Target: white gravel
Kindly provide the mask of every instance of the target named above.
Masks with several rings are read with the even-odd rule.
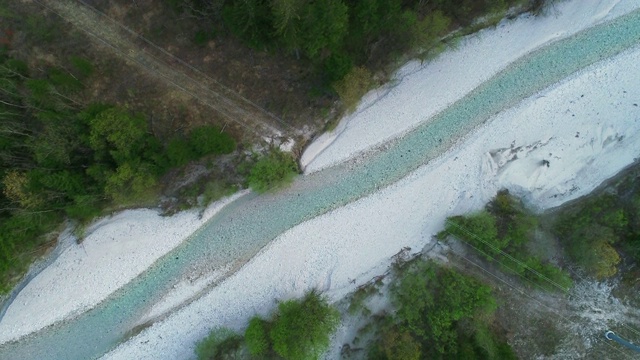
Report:
[[[233,196],[212,204],[200,216],[197,210],[182,212],[170,217],[161,217],[158,211],[146,209],[124,211],[113,216],[99,220],[87,228],[87,235],[83,242],[79,244],[74,240],[72,245],[61,254],[59,258],[37,276],[21,291],[7,311],[0,324],[0,343],[12,340],[42,328],[48,325],[87,310],[94,306],[142,272],[159,258],[177,246],[209,219],[226,204],[245,193],[239,193]]]

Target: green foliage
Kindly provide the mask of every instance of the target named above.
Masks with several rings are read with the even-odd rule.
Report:
[[[596,224],[592,224],[580,229],[576,229],[569,240],[570,244],[567,251],[569,255],[577,264],[590,272],[595,278],[600,280],[615,275],[617,271],[617,266],[621,260],[617,252],[611,245],[617,241],[617,237],[611,228]]]
[[[116,204],[127,205],[150,201],[154,197],[157,183],[154,170],[151,165],[141,162],[126,162],[117,167],[115,172],[108,175],[104,191],[109,198],[113,199]]]
[[[44,235],[60,223],[64,215],[85,222],[100,214],[105,206],[130,206],[150,203],[156,195],[158,178],[171,165],[179,165],[202,154],[219,154],[232,152],[236,144],[229,135],[220,132],[218,128],[206,127],[194,129],[186,145],[171,143],[166,153],[158,140],[149,133],[147,120],[143,116],[130,113],[127,109],[101,104],[90,104],[81,110],[80,101],[72,95],[83,88],[82,82],[94,72],[91,63],[79,57],[71,57],[69,66],[41,69],[35,77],[29,70],[25,62],[10,58],[4,53],[0,53],[0,131],[3,135],[0,139],[0,227],[0,288],[5,289],[24,269],[24,264],[36,254],[33,248],[45,241]],[[224,184],[207,188],[209,200],[229,192],[229,187]]]
[[[7,59],[3,66],[11,72],[6,76],[10,78],[19,77],[28,77],[29,73],[28,65],[23,61],[16,59]]]
[[[348,8],[341,0],[317,0],[312,2],[307,3],[302,27],[304,36],[302,47],[305,53],[309,58],[314,59],[324,50],[337,50],[347,32],[348,18],[347,14]]]
[[[448,219],[445,229],[445,233],[470,242],[475,247],[489,254],[494,254],[496,251],[505,249],[508,244],[508,240],[503,238],[501,240],[498,236],[498,231],[495,217],[485,210],[477,213],[466,216],[455,216]]]
[[[370,89],[373,84],[372,78],[370,73],[366,68],[360,67],[354,67],[343,79],[335,83],[333,86],[347,110],[349,112],[353,111],[364,94]]]
[[[271,9],[274,22],[274,32],[282,46],[289,51],[299,50],[303,44],[303,19],[306,2],[301,0],[275,0],[271,2]]]
[[[317,359],[329,347],[329,337],[336,329],[340,320],[339,312],[327,303],[326,299],[313,289],[305,295],[302,299],[285,301],[279,304],[277,313],[272,316],[271,320],[264,320],[257,316],[253,317],[249,322],[243,338],[226,329],[216,329],[205,339],[198,344],[196,352],[199,359],[218,359],[241,358],[267,358],[298,359],[305,360]],[[242,350],[248,350],[248,354]]]
[[[465,216],[455,216],[447,219],[445,230],[438,235],[442,239],[448,235],[452,235],[470,245],[489,261],[497,261],[506,270],[522,276],[542,288],[555,291],[559,290],[566,291],[572,284],[570,277],[559,268],[549,263],[543,263],[537,258],[528,255],[529,251],[525,245],[531,240],[533,231],[537,226],[537,219],[525,210],[520,201],[510,195],[505,191],[501,191],[487,206],[485,211]]]
[[[171,166],[178,167],[184,165],[190,161],[195,159],[196,157],[195,151],[193,149],[187,141],[181,138],[173,138],[169,143],[166,150],[169,161]]]
[[[367,310],[364,303],[367,299],[378,292],[377,284],[371,283],[360,287],[355,291],[351,297],[349,306],[347,311],[352,315],[354,315],[360,311],[366,312]]]
[[[61,220],[59,214],[52,212],[43,213],[23,212],[19,212],[10,217],[0,217],[0,293],[7,293],[11,288],[12,284],[28,266],[33,252],[37,250],[36,247],[41,243],[41,235],[55,230]]]
[[[406,21],[411,24],[410,28],[411,34],[411,40],[412,46],[420,48],[432,48],[439,42],[439,38],[444,34],[449,27],[451,20],[440,11],[435,11],[426,16],[421,20],[409,18]]]
[[[639,214],[632,201],[633,197],[627,200],[610,193],[607,193],[582,201],[563,212],[558,218],[554,226],[554,230],[566,247],[567,253],[574,262],[585,270],[592,276],[600,280],[615,275],[617,271],[617,265],[622,261],[615,247],[617,245],[633,254],[636,260],[640,258],[633,248],[636,243],[638,230],[633,225]],[[633,191],[637,191],[635,185],[627,184],[625,186],[633,186]]]
[[[408,331],[399,330],[395,327],[393,327],[385,331],[381,337],[381,347],[385,357],[390,360],[417,360],[421,358],[422,353],[420,343],[414,339]]]
[[[147,136],[147,124],[145,120],[142,116],[131,116],[128,112],[123,109],[117,108],[111,108],[98,113],[90,122],[90,127],[89,144],[100,158],[110,155],[117,162],[122,162],[132,158],[140,151]]]
[[[51,69],[49,73],[49,80],[56,88],[61,90],[66,93],[72,93],[77,92],[83,89],[83,85],[81,81],[72,74],[64,70],[58,69]]]
[[[201,360],[214,360],[234,358],[240,358],[240,353],[242,342],[242,337],[230,330],[225,328],[218,328],[213,330],[212,330],[210,334],[196,345],[195,351],[198,359]]]
[[[72,198],[71,204],[68,205],[63,209],[69,218],[80,220],[82,222],[87,222],[100,215],[102,207],[101,198],[95,195],[77,195]]]
[[[94,70],[94,68],[90,61],[81,57],[73,56],[70,58],[70,62],[82,77],[87,77],[93,74]]]
[[[217,126],[202,126],[192,130],[188,138],[176,137],[171,140],[167,146],[166,153],[170,165],[176,167],[182,166],[205,155],[218,154],[227,154],[233,152],[236,146],[235,140],[228,134],[223,132]]]
[[[337,82],[344,78],[348,74],[349,74],[353,67],[353,59],[347,54],[343,52],[333,52],[324,62],[323,67],[323,71],[329,82]]]
[[[491,289],[472,278],[427,261],[417,260],[402,268],[391,284],[391,299],[395,309],[395,315],[386,315],[378,322],[378,328],[368,354],[368,359],[511,359],[515,358],[511,349],[491,328],[492,315],[496,309],[496,303],[491,293]]]
[[[228,154],[234,151],[236,147],[235,140],[227,133],[223,132],[219,127],[207,125],[193,129],[189,135],[189,144],[198,156],[202,156],[212,154]]]
[[[224,7],[222,15],[224,22],[231,30],[234,34],[243,39],[250,45],[257,48],[265,48],[271,45],[273,41],[272,33],[273,25],[273,20],[271,16],[268,0],[232,0]]]
[[[526,278],[548,291],[567,290],[574,284],[568,274],[557,267],[548,263],[542,263],[538,258],[532,257],[527,257],[523,262],[526,267],[518,267],[518,271]]]
[[[265,356],[270,348],[270,344],[268,326],[267,322],[256,316],[251,319],[244,335],[244,341],[251,355],[256,356]]]
[[[270,336],[274,351],[280,356],[288,360],[318,359],[321,354],[326,350],[329,344],[329,337],[337,328],[339,321],[339,313],[334,309],[315,291],[311,291],[300,301],[292,300],[283,302],[279,305],[277,318],[270,331]]]
[[[455,352],[457,335],[455,325],[459,321],[495,311],[496,304],[488,287],[448,269],[437,269],[430,263],[419,263],[401,279],[399,284],[393,290],[393,301],[398,309],[397,316],[403,326],[419,339],[430,343],[439,353]]]
[[[268,153],[260,158],[251,169],[247,179],[249,184],[252,189],[260,193],[280,188],[289,184],[297,174],[297,165],[292,156],[277,149],[273,149]]]

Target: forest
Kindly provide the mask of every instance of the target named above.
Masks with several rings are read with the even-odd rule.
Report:
[[[463,32],[471,32],[476,28],[469,26],[479,17],[489,14],[495,21],[499,21],[510,6],[521,5],[535,11],[542,6],[542,1],[504,0],[439,0],[435,1],[411,0],[366,0],[362,1],[324,0],[313,1],[297,0],[166,0],[176,13],[190,13],[199,19],[201,28],[194,36],[194,42],[203,44],[209,39],[226,34],[230,34],[242,40],[249,47],[272,54],[285,54],[307,64],[321,80],[324,90],[337,93],[347,109],[353,108],[359,99],[373,83],[373,73],[386,70],[403,56],[433,56],[433,50],[442,47],[442,39],[454,29],[467,29]]]
[[[148,122],[144,114],[134,113],[125,108],[101,103],[81,104],[73,98],[79,92],[83,91],[85,82],[90,81],[93,69],[90,60],[74,57],[70,58],[68,67],[47,69],[45,76],[32,77],[25,62],[12,58],[5,51],[0,54],[0,117],[2,135],[0,139],[0,176],[2,180],[0,223],[0,274],[5,292],[8,280],[24,263],[19,255],[31,252],[39,237],[57,228],[65,217],[82,222],[91,220],[105,209],[153,203],[158,199],[160,177],[170,169],[207,155],[227,154],[235,150],[235,140],[215,126],[204,126],[192,130],[187,137],[175,137],[163,143],[149,131]]]

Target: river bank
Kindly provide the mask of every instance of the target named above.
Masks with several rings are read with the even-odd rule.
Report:
[[[141,273],[160,257],[173,249],[205,223],[226,205],[247,192],[242,192],[212,204],[201,212],[197,210],[188,211],[169,217],[162,217],[158,211],[149,209],[128,210],[100,220],[86,228],[84,241],[78,243],[72,231],[64,231],[59,241],[65,245],[52,263],[42,270],[21,290],[0,320],[0,343],[15,339],[93,307],[123,285]]]
[[[221,325],[241,330],[247,318],[257,312],[263,315],[273,308],[273,300],[294,297],[313,287],[326,291],[334,299],[338,299],[356,286],[387,267],[390,257],[406,245],[417,251],[429,243],[431,235],[438,231],[447,215],[478,209],[503,186],[524,197],[528,203],[541,209],[556,205],[587,192],[631,162],[640,146],[637,134],[639,130],[637,101],[640,57],[637,48],[589,66],[552,87],[536,93],[511,108],[501,112],[450,146],[441,146],[445,151],[401,180],[345,206],[335,205],[334,210],[303,222],[280,235],[238,272],[195,302],[138,335],[107,356],[111,358],[179,358],[187,356],[195,343],[212,327]],[[378,122],[360,128],[361,134],[380,132],[376,127],[406,129],[408,125],[426,121],[439,110],[425,94],[409,103],[403,102],[402,108],[388,107],[388,101],[413,96],[418,84],[427,89],[442,84],[430,82],[437,70],[427,66],[413,74],[414,86],[399,84],[383,99],[367,105],[367,113],[377,115]],[[637,1],[591,1],[589,5],[575,2],[563,3],[554,19],[560,24],[580,24],[584,27],[621,15],[640,6]],[[477,40],[487,51],[496,46],[491,31],[502,37],[514,36],[512,43],[526,42],[534,29],[524,27],[515,37],[509,24],[503,24],[496,29],[481,33]],[[74,306],[76,291],[86,291],[71,283],[49,283],[51,294],[63,288]],[[477,56],[473,46],[466,53],[464,45],[447,60],[453,65],[459,59]],[[460,75],[448,74],[445,79],[452,83],[464,83],[467,73]],[[310,188],[308,183],[301,182],[289,190],[292,199],[296,192]],[[15,309],[18,318],[29,312],[28,307]],[[55,308],[40,304],[38,308],[55,313]],[[365,148],[377,145],[366,141],[358,143]],[[330,152],[324,151],[323,156],[331,161]],[[263,229],[266,224],[257,224],[255,229]],[[334,162],[340,162],[345,157],[339,155]],[[94,282],[102,278],[97,273]]]

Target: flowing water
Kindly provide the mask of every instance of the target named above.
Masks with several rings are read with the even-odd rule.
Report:
[[[290,188],[275,194],[245,196],[226,207],[176,249],[157,261],[153,266],[93,309],[74,318],[49,327],[13,342],[0,345],[0,359],[88,359],[98,357],[116,346],[138,322],[146,310],[179,279],[192,271],[215,268],[239,259],[246,261],[277,236],[295,225],[372,193],[404,177],[448,148],[453,142],[498,112],[594,63],[611,57],[640,43],[640,11],[635,11],[612,21],[586,30],[566,39],[551,44],[520,59],[435,117],[404,136],[360,158],[310,175],[298,178]]]

